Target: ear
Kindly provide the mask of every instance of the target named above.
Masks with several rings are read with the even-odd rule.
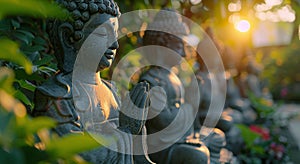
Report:
[[[72,38],[74,34],[74,30],[72,25],[70,23],[67,22],[60,24],[57,30],[58,30],[58,39],[60,43],[62,51],[63,54],[59,54],[63,56],[62,63],[63,61],[63,67],[62,69],[66,72],[70,72],[74,69],[73,68],[76,58],[77,54],[76,53],[76,48],[75,50],[74,45],[72,42]]]
[[[74,30],[72,25],[70,23],[66,22],[67,23],[62,23],[58,28],[59,42],[60,40],[61,45],[63,45],[63,48],[70,48],[74,47],[72,45],[72,41],[71,37],[72,38],[74,34]]]

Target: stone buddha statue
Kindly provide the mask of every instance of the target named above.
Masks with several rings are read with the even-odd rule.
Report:
[[[231,145],[238,147],[243,142],[240,136],[240,132],[234,124],[235,118],[241,118],[241,114],[237,111],[233,111],[234,114],[229,113],[226,109],[223,109],[222,115],[217,123],[215,128],[213,127],[207,127],[209,128],[214,128],[212,133],[207,136],[204,141],[210,151],[211,157],[211,162],[216,163],[222,159],[231,160],[230,156],[232,156],[231,151],[234,149],[226,149],[231,147]],[[207,46],[208,40],[212,39],[216,46],[218,51],[222,51],[224,48],[223,46],[218,46],[218,42],[214,41],[215,36],[214,35],[211,28],[207,28],[206,31],[208,35],[199,43],[197,48],[199,53],[202,53],[197,55],[197,59],[198,69],[196,75],[198,81],[200,92],[200,102],[198,106],[198,119],[199,123],[195,125],[195,131],[199,131],[205,120],[211,120],[207,115],[211,103],[212,97],[212,80],[218,82],[218,77],[220,73],[208,70],[208,68],[206,64],[201,56],[211,56],[212,51],[207,50]],[[218,85],[215,91],[217,96],[223,96],[222,93],[226,91],[226,86]],[[234,113],[238,115],[235,117]],[[234,143],[231,142],[233,139]],[[217,62],[213,64],[218,64]],[[225,97],[218,97],[223,98]]]
[[[80,154],[84,159],[92,163],[133,163],[132,153],[132,134],[136,135],[140,134],[145,122],[147,112],[148,90],[149,86],[146,82],[142,82],[135,85],[122,103],[119,98],[113,84],[111,82],[101,79],[100,73],[102,70],[110,67],[114,59],[118,46],[117,37],[119,9],[116,3],[112,0],[58,0],[56,1],[66,7],[72,15],[72,21],[50,20],[47,25],[49,36],[53,46],[58,63],[59,72],[53,77],[36,89],[35,94],[35,107],[32,113],[33,117],[42,116],[47,116],[56,120],[58,124],[54,130],[60,137],[72,133],[82,133],[85,131],[91,132],[114,140],[109,142],[108,146],[100,142],[102,146],[93,150],[86,152]],[[80,58],[81,62],[77,62],[75,58]],[[135,116],[128,115],[129,112]]]
[[[184,90],[183,85],[175,73],[172,72],[172,68],[180,64],[182,57],[186,56],[183,38],[188,34],[188,30],[186,26],[182,21],[180,16],[173,10],[166,9],[159,12],[148,26],[143,37],[143,44],[145,47],[149,46],[146,52],[146,57],[150,63],[155,64],[155,66],[151,66],[144,71],[140,77],[139,81],[147,81],[150,85],[150,107],[146,124],[148,134],[150,134],[147,139],[148,146],[151,160],[157,163],[170,163],[174,164],[179,163],[209,163],[209,152],[205,145],[198,140],[194,141],[190,140],[192,137],[191,129],[193,125],[188,126],[188,121],[194,120],[193,114],[191,105],[184,103]],[[166,29],[169,33],[160,31],[148,30],[151,29]],[[154,151],[163,145],[169,145],[158,152]],[[179,136],[177,135],[186,129],[187,131],[183,135]],[[155,137],[150,136],[158,133],[162,134]],[[189,113],[182,113],[182,111],[192,111]],[[173,126],[170,124],[177,122]],[[165,130],[170,127],[172,127],[168,130]]]
[[[245,98],[248,98],[247,92],[251,92],[257,97],[266,98],[264,99],[271,101],[272,103],[272,95],[271,95],[266,87],[262,85],[262,83],[259,78],[260,74],[261,73],[263,68],[260,64],[255,61],[255,57],[254,52],[250,48],[246,48],[245,52],[243,55],[240,67],[239,85],[240,85],[241,96]]]
[[[210,152],[210,163],[227,163],[231,161],[233,156],[232,152],[225,148],[228,146],[226,132],[229,132],[232,128],[234,124],[233,123],[232,118],[223,112],[216,126],[217,127],[209,127],[209,124],[204,126],[204,121],[211,118],[207,117],[208,110],[211,103],[212,89],[211,81],[214,76],[211,76],[202,58],[197,54],[198,68],[196,73],[196,77],[198,82],[200,93],[200,100],[198,105],[196,106],[198,111],[194,126],[194,130],[195,138],[203,138],[202,142],[203,141],[208,148]],[[207,133],[205,132],[200,134],[200,129],[204,127],[209,129],[213,128],[211,132]],[[192,92],[191,87],[187,87],[187,92]],[[221,95],[223,94],[218,94]]]
[[[249,124],[254,122],[256,118],[256,114],[252,108],[251,107],[250,101],[249,101],[242,96],[243,91],[246,87],[239,88],[237,84],[239,84],[238,77],[238,70],[234,60],[235,56],[237,56],[233,50],[228,46],[225,46],[224,50],[222,53],[222,59],[226,72],[227,89],[226,94],[225,110],[223,111],[225,112],[232,117],[234,123],[244,123]],[[244,64],[242,65],[246,65],[248,64]]]

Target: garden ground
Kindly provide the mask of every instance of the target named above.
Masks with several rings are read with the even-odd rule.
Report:
[[[286,133],[288,141],[289,141],[291,146],[290,149],[290,156],[292,160],[295,164],[300,162],[300,155],[299,157],[300,152],[300,104],[285,104],[278,110],[278,114],[280,114],[281,118],[286,118],[290,116],[294,116],[294,118],[289,121],[288,124],[288,133]]]

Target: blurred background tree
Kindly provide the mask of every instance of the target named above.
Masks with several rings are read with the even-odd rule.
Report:
[[[212,27],[217,37],[223,44],[232,48],[235,55],[232,60],[238,65],[241,63],[242,59],[245,54],[247,49],[253,50],[256,61],[265,67],[259,77],[262,79],[263,86],[268,86],[275,99],[280,99],[300,101],[300,92],[299,72],[296,65],[300,62],[298,52],[299,48],[298,27],[300,23],[299,15],[300,11],[300,0],[164,0],[160,1],[156,0],[146,0],[135,2],[128,0],[126,1],[116,0],[120,6],[121,12],[124,13],[139,9],[160,9],[166,7],[171,7],[176,9],[182,14],[188,18],[199,24],[204,28],[208,26]],[[119,40],[121,46],[118,51],[118,55],[116,62],[130,51],[141,45],[141,38],[139,33],[130,33],[127,36]],[[109,73],[103,75],[110,79],[113,68]],[[261,31],[261,27],[266,27],[270,30]],[[138,66],[138,61],[132,63]]]

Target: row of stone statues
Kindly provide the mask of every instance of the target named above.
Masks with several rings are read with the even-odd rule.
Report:
[[[54,118],[58,123],[54,131],[61,136],[73,133],[82,133],[86,131],[98,134],[109,139],[115,139],[106,146],[104,142],[100,148],[79,154],[86,160],[93,163],[218,163],[231,162],[233,154],[238,153],[242,141],[239,141],[240,134],[233,122],[255,119],[253,111],[236,94],[231,79],[227,79],[230,90],[226,94],[231,99],[226,99],[226,106],[236,110],[224,110],[223,114],[216,127],[208,127],[212,131],[203,137],[198,132],[206,116],[211,95],[210,76],[204,62],[199,57],[198,62],[200,66],[197,72],[198,85],[200,89],[201,100],[196,100],[196,104],[185,98],[185,89],[179,78],[171,71],[174,66],[178,65],[185,56],[185,46],[183,37],[189,35],[189,30],[178,14],[173,9],[163,13],[158,13],[149,27],[159,26],[170,30],[170,33],[150,30],[146,30],[143,40],[143,46],[153,45],[165,48],[148,49],[147,59],[158,65],[147,67],[140,76],[139,81],[121,101],[114,85],[108,81],[101,79],[100,72],[105,69],[110,67],[115,57],[116,51],[119,46],[117,41],[118,19],[120,12],[116,3],[112,0],[57,0],[72,13],[73,21],[52,20],[48,22],[49,37],[53,45],[58,63],[59,72],[45,83],[37,88],[35,95],[35,108],[32,114],[34,117],[41,116],[48,116]],[[199,46],[200,52],[205,51],[205,47]],[[141,149],[142,154],[132,153]],[[148,136],[149,137],[140,139],[136,136]],[[150,135],[159,133],[163,131],[161,135]],[[160,149],[163,144],[167,146]],[[223,92],[221,87],[219,92]]]

